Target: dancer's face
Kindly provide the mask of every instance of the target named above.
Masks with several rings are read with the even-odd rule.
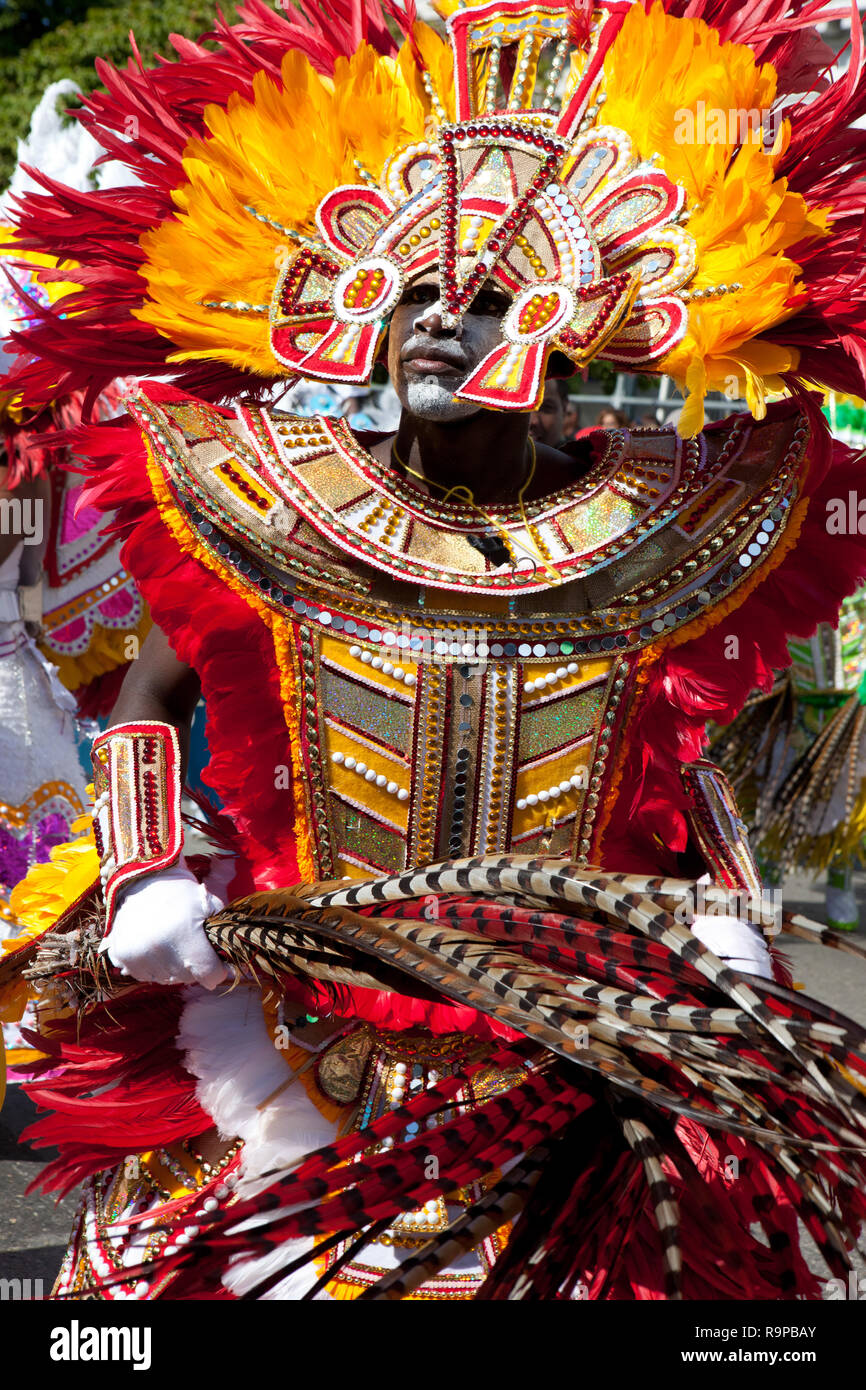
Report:
[[[417,417],[444,423],[470,417],[481,409],[476,403],[456,398],[455,392],[487,354],[501,341],[501,322],[511,303],[509,296],[490,281],[482,287],[469,309],[454,328],[444,328],[437,273],[433,272],[420,277],[407,287],[392,316],[389,332],[388,365],[392,382],[403,407]]]

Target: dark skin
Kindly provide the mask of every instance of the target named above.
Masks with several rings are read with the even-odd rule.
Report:
[[[109,722],[113,724],[136,720],[154,720],[173,725],[178,730],[184,777],[188,759],[190,729],[194,710],[200,695],[200,683],[197,674],[176,656],[163,632],[153,626],[143,645],[138,660],[131,663]],[[197,1151],[206,1163],[218,1163],[230,1147],[214,1127],[200,1134],[195,1142]]]
[[[452,487],[468,488],[479,505],[505,505],[516,500],[530,470],[531,452],[528,444],[531,413],[477,409],[472,415],[449,422],[415,415],[406,404],[406,386],[412,375],[412,362],[402,358],[409,339],[431,355],[419,376],[434,371],[445,390],[455,390],[492,347],[500,341],[500,324],[512,301],[494,282],[487,281],[458,327],[445,328],[439,309],[438,278],[432,274],[423,276],[408,286],[392,314],[388,343],[388,372],[404,407],[396,435],[377,443],[371,451],[383,464],[393,465],[392,445],[398,457],[429,481],[430,495],[439,496]],[[559,490],[574,480],[574,461],[556,448],[538,441],[535,472],[524,496],[528,501]],[[434,361],[437,353],[460,354],[464,360],[458,368]]]
[[[529,474],[532,453],[528,444],[530,415],[481,410],[453,422],[424,418],[404,408],[397,434],[378,443],[373,451],[386,466],[392,466],[392,445],[396,443],[397,455],[428,480],[427,489],[434,497],[454,485],[469,487],[480,505],[500,505],[516,500]],[[184,771],[187,765],[191,722],[200,694],[199,676],[176,656],[165,635],[154,626],[143,645],[139,658],[131,664],[109,722],[113,724],[137,720],[154,720],[172,725],[178,730]],[[412,363],[399,360],[408,336],[432,355],[421,374],[438,376],[445,385],[458,386],[468,373],[465,365],[456,372],[444,362],[435,363],[436,351],[455,347],[456,330],[444,328],[438,313],[430,311],[438,297],[438,286],[428,281],[410,287],[393,313],[389,336],[389,367],[397,392],[414,370]],[[506,296],[485,286],[466,318],[474,321],[460,331],[459,355],[473,367],[499,338],[499,323],[510,303]],[[529,499],[560,489],[574,479],[574,462],[555,448],[537,442],[537,464],[525,495]],[[197,1145],[204,1158],[215,1163],[227,1147],[213,1129],[200,1136]],[[423,488],[426,484],[413,477],[410,481]]]
[[[178,730],[184,771],[187,765],[190,729],[195,708],[201,693],[199,678],[195,672],[177,657],[163,632],[154,626],[148,634],[137,660],[130,664],[117,701],[112,711],[109,723],[114,724],[143,720],[154,720],[172,725]]]
[[[470,416],[451,421],[423,418],[404,407],[397,433],[376,444],[372,451],[386,466],[392,466],[392,444],[403,461],[429,481],[426,488],[434,497],[453,486],[468,487],[481,505],[503,505],[516,501],[529,472],[531,453],[528,442],[531,414],[478,409]],[[499,324],[512,301],[494,284],[487,281],[458,328],[445,328],[438,310],[438,280],[429,274],[408,286],[392,315],[388,344],[389,373],[401,400],[415,367],[400,357],[410,336],[429,357],[418,374],[435,375],[447,390],[455,389],[499,338]],[[185,769],[193,713],[201,693],[197,674],[176,656],[163,633],[154,627],[128,671],[110,723],[155,719],[178,728]],[[575,462],[556,448],[537,441],[537,464],[525,496],[527,501],[561,489],[574,480]],[[462,357],[461,366],[436,361],[437,353]],[[410,475],[410,481],[423,489],[424,483]]]
[[[529,433],[538,445],[547,445],[553,448],[556,452],[565,432],[563,402],[558,383],[551,379],[547,379],[544,394],[539,406],[530,415]]]

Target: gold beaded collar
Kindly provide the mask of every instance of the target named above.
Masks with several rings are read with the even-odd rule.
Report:
[[[570,487],[521,508],[497,508],[489,534],[509,537],[511,557],[505,565],[476,547],[481,524],[476,508],[439,502],[404,480],[364,449],[344,421],[286,416],[239,402],[233,414],[192,400],[156,402],[140,393],[128,406],[152,442],[155,458],[203,538],[222,535],[221,552],[232,559],[232,542],[276,574],[326,577],[368,589],[371,570],[424,589],[507,597],[545,592],[568,582],[591,580],[597,590],[594,606],[609,593],[633,593],[661,570],[684,565],[694,581],[710,570],[758,524],[757,513],[776,506],[778,490],[790,476],[787,454],[792,442],[803,448],[795,417],[760,427],[744,415],[692,442],[660,429],[600,432],[604,445],[596,464]],[[744,553],[738,564],[751,566],[752,555]]]

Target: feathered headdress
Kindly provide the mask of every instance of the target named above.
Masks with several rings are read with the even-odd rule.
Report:
[[[215,50],[176,40],[177,62],[120,73],[101,65],[106,91],[90,98],[81,117],[111,156],[125,161],[140,181],[134,186],[79,193],[42,178],[45,193],[20,200],[22,245],[76,259],[80,286],[20,340],[36,358],[22,379],[32,395],[85,384],[94,392],[110,372],[172,372],[179,385],[214,398],[280,377],[367,381],[405,282],[425,270],[438,271],[445,322],[457,323],[485,279],[494,279],[512,298],[499,343],[458,392],[489,407],[528,410],[538,399],[551,352],[562,352],[579,369],[599,353],[628,369],[670,374],[688,395],[680,428],[689,435],[701,428],[705,392],[725,388],[761,416],[765,394],[804,380],[851,392],[864,391],[862,227],[866,133],[848,128],[866,109],[859,21],[852,7],[852,57],[846,75],[829,80],[829,54],[813,27],[831,14],[821,0],[776,0],[744,6],[725,0],[666,0],[635,4],[501,0],[450,8],[446,39],[415,19],[414,6],[385,6],[405,40],[397,46],[378,0],[305,1],[290,20],[251,0],[236,26],[218,24]]]
[[[9,467],[4,484],[12,489],[24,479],[39,475],[57,458],[61,449],[51,438],[52,431],[70,427],[80,422],[80,392],[62,401],[50,401],[50,412],[43,401],[31,409],[21,390],[0,388],[0,438],[3,462]],[[18,330],[25,331],[39,322],[40,313],[76,287],[67,277],[42,284],[40,274],[56,269],[55,258],[32,253],[23,259],[12,227],[0,217],[0,342]],[[0,346],[0,371],[7,372],[13,363],[15,354],[4,352]]]

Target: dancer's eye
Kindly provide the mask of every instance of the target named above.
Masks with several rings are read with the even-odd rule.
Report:
[[[510,305],[510,300],[507,295],[499,291],[482,289],[471,303],[470,314],[503,318]]]
[[[400,301],[401,305],[416,306],[434,303],[439,296],[438,288],[434,285],[414,285],[405,289]]]

